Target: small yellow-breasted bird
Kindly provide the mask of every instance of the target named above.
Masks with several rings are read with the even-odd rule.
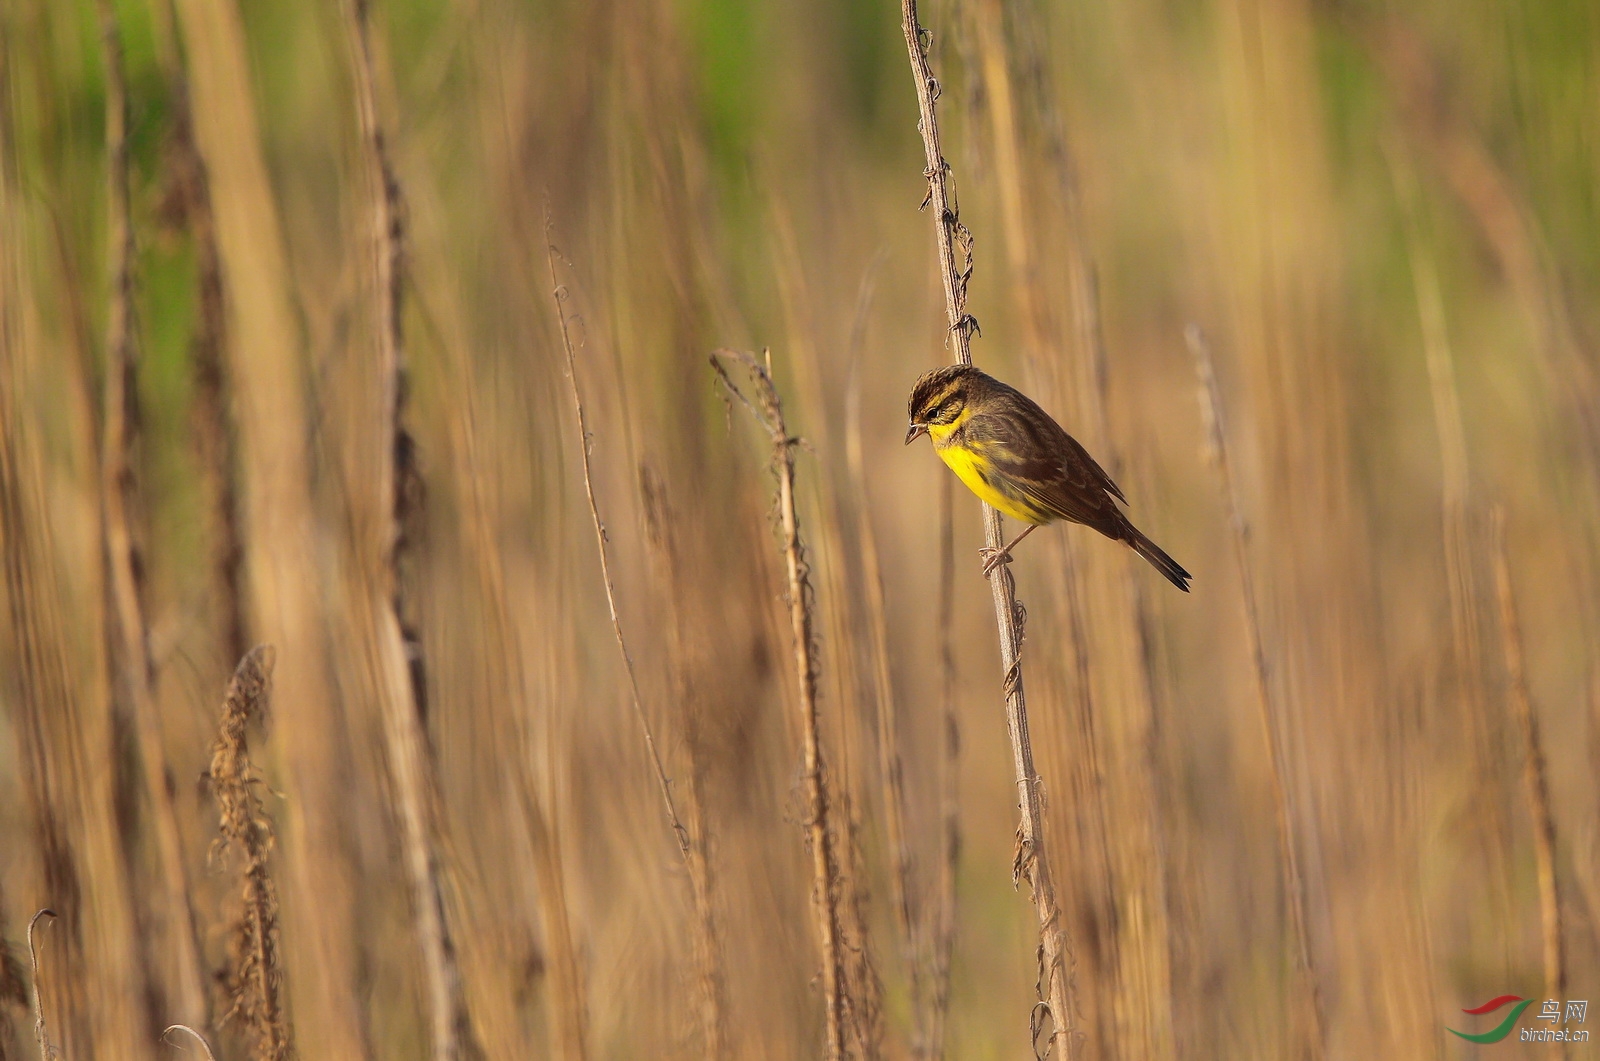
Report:
[[[1036,527],[1061,519],[1086,525],[1115,540],[1127,543],[1181,590],[1188,592],[1191,575],[1131,523],[1116,503],[1127,499],[1100,465],[1032,399],[974,367],[956,364],[932,370],[917,380],[910,397],[907,445],[927,433],[940,457],[975,494],[1001,512],[1029,526],[985,563],[986,574]]]

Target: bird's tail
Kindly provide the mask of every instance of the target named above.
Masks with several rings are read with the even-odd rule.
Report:
[[[1189,581],[1192,576],[1166,553],[1129,522],[1124,529],[1123,538],[1137,553],[1148,561],[1162,574],[1183,592],[1190,592]]]

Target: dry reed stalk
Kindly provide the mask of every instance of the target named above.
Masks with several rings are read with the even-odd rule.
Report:
[[[57,904],[76,912],[82,907],[77,856],[67,824],[64,783],[51,760],[50,717],[56,707],[72,710],[52,647],[43,637],[57,627],[54,598],[42,593],[33,506],[24,504],[24,482],[35,478],[22,451],[24,440],[10,396],[16,391],[15,296],[10,254],[0,256],[7,273],[0,291],[0,370],[6,370],[0,381],[0,560],[3,564],[9,640],[13,641],[22,672],[22,698],[16,718],[17,735],[44,891]],[[71,989],[71,978],[82,978],[82,944],[69,923],[60,975],[52,979],[65,989],[57,1000],[59,1023],[70,1037],[86,1021],[79,992]],[[36,913],[28,930],[36,1029],[43,1028],[39,1000],[42,985],[32,941]],[[0,221],[9,236],[9,215],[0,210]]]
[[[39,919],[47,916],[53,921],[57,916],[54,911],[47,908],[36,912],[30,920],[27,929],[27,938],[32,986],[32,1008],[34,1019],[34,1037],[39,1046],[41,1061],[53,1061],[56,1055],[56,1048],[51,1044],[44,1015],[41,979],[39,973],[38,953],[34,938],[35,927]]]
[[[620,619],[611,569],[607,534],[597,506],[590,459],[592,441],[577,379],[575,350],[566,309],[568,289],[557,277],[556,252],[547,218],[547,262],[577,428],[585,492],[599,556],[600,567],[613,633],[628,681],[631,703],[649,754],[655,783],[660,790],[668,824],[690,881],[692,901],[696,910],[696,950],[700,957],[701,1024],[709,1057],[722,1057],[726,1051],[726,1026],[721,989],[720,948],[716,936],[703,820],[697,836],[683,825],[656,743],[654,731],[642,701],[636,672]]]
[[[956,928],[956,887],[961,845],[958,780],[960,735],[955,696],[956,670],[953,640],[955,568],[953,522],[953,477],[941,475],[939,509],[939,582],[936,618],[940,691],[941,751],[939,775],[940,854],[930,924],[932,938],[929,949],[930,979],[927,1019],[923,1040],[913,1044],[913,1057],[927,1061],[943,1061],[950,999],[951,972]]]
[[[493,471],[493,455],[485,456],[479,434],[486,419],[477,396],[471,347],[451,301],[444,301],[450,323],[441,343],[446,367],[439,382],[443,405],[456,411],[448,419],[449,443],[443,447],[455,509],[460,515],[461,545],[472,591],[477,596],[481,651],[473,653],[481,702],[504,706],[516,744],[515,753],[500,758],[504,769],[488,773],[483,797],[505,812],[507,829],[522,828],[531,866],[481,901],[464,904],[463,956],[470,966],[483,971],[474,980],[473,1006],[477,1026],[492,1057],[516,1056],[529,1050],[520,996],[527,981],[501,975],[512,953],[503,912],[523,896],[532,895],[548,956],[543,964],[548,995],[550,1054],[579,1061],[588,1055],[586,986],[580,973],[553,818],[532,771],[532,698],[509,598],[511,582],[500,543],[499,485],[504,479]],[[430,284],[420,278],[415,289],[421,302],[428,291],[448,286],[448,281]],[[425,265],[420,255],[412,260],[411,273]]]
[[[1082,549],[1082,540],[1062,535],[1062,587],[1072,626],[1074,664],[1079,690],[1080,780],[1091,798],[1089,857],[1100,864],[1111,932],[1108,946],[1098,948],[1115,971],[1118,990],[1111,1007],[1120,1048],[1136,1056],[1173,1057],[1172,925],[1160,817],[1159,731],[1155,715],[1155,668],[1149,647],[1150,609],[1125,555]],[[1108,416],[1108,354],[1102,322],[1097,268],[1089,248],[1079,172],[1065,122],[1051,95],[1046,35],[1024,4],[1012,8],[1017,22],[1009,36],[998,23],[989,34],[1001,56],[989,62],[996,78],[1011,79],[1013,47],[1021,52],[1018,58],[1052,185],[1042,198],[1056,200],[1065,229],[1064,252],[1071,322],[1072,378],[1063,378],[1047,344],[1037,344],[1028,351],[1058,395],[1076,394],[1080,417],[1107,467],[1115,472],[1121,461]],[[1041,283],[1029,227],[1017,226],[1007,238],[1023,246],[1021,281],[1030,288]],[[1040,327],[1049,326],[1050,293],[1041,291],[1031,296]],[[1020,101],[1010,122],[1000,121],[996,135],[1021,136]],[[1024,183],[1022,174],[999,168],[1003,182]],[[1093,693],[1096,677],[1104,684],[1103,700]],[[1023,158],[1021,149],[1007,153],[1012,161]]]
[[[825,1008],[825,1059],[839,1061],[847,1057],[845,1038],[860,1015],[850,994],[842,946],[841,871],[820,737],[816,696],[817,672],[814,638],[814,596],[795,504],[794,448],[801,441],[789,434],[770,369],[748,353],[723,349],[711,355],[711,364],[726,391],[746,405],[768,433],[773,447],[772,463],[778,482],[778,504],[803,746],[803,778],[806,806],[804,822],[812,863],[812,895],[823,962],[822,980]],[[728,374],[723,357],[744,365],[755,385],[755,401],[745,397]]]
[[[474,835],[501,835],[516,842],[515,855],[494,846],[475,846],[482,889],[462,903],[461,944],[477,1031],[491,1057],[520,1056],[533,1049],[529,1036],[542,1030],[549,1055],[580,1060],[588,1055],[588,994],[569,907],[554,798],[543,792],[536,762],[538,712],[548,705],[540,701],[521,649],[525,632],[511,606],[518,580],[502,549],[505,476],[499,466],[503,456],[483,440],[494,431],[495,409],[478,395],[494,359],[481,357],[459,298],[460,271],[440,238],[457,234],[455,223],[430,228],[429,218],[451,218],[426,167],[409,172],[407,187],[416,206],[406,273],[423,327],[433,329],[440,361],[430,389],[444,416],[444,441],[438,454],[458,524],[468,606],[479,634],[468,668],[474,700],[490,708],[476,716],[473,738],[495,741],[487,752],[501,751],[508,731],[515,750],[495,757],[492,770],[474,770],[478,800],[492,803],[492,811],[473,815]],[[518,87],[505,81],[502,10],[485,8],[482,18],[468,18],[482,76],[475,81],[474,113],[485,117],[483,171],[497,178],[498,215],[508,219],[519,262],[532,266],[540,241],[521,236],[532,232],[520,167],[525,161],[506,135],[519,118],[503,113]],[[541,1030],[525,1018],[535,968],[548,1022]],[[514,874],[492,874],[483,857],[515,861]],[[521,936],[522,901],[529,901],[528,936],[543,932],[542,946]],[[518,933],[506,932],[507,911],[513,911]],[[518,963],[524,975],[503,976],[510,962]]]
[[[1094,684],[1090,655],[1091,626],[1084,593],[1085,570],[1079,542],[1072,535],[1061,535],[1055,542],[1061,567],[1054,586],[1067,627],[1070,662],[1066,676],[1075,695],[1070,715],[1071,735],[1075,740],[1071,764],[1070,788],[1078,806],[1075,825],[1082,889],[1080,918],[1095,918],[1082,931],[1095,933],[1096,945],[1086,947],[1092,972],[1107,971],[1114,984],[1123,974],[1119,928],[1123,925],[1125,904],[1117,886],[1108,809],[1108,788],[1101,746],[1104,740],[1097,718],[1103,708]],[[1089,1056],[1116,1056],[1120,1039],[1116,1032],[1115,995],[1109,1003],[1096,998],[1092,989],[1080,990],[1079,999],[1088,998],[1092,1033],[1100,1041],[1089,1045]]]
[[[689,864],[690,837],[679,816],[649,718],[643,706],[633,663],[621,625],[610,568],[605,529],[599,514],[592,479],[590,461],[591,438],[576,378],[575,352],[565,305],[569,289],[559,281],[556,268],[556,248],[549,240],[551,233],[547,223],[547,261],[560,334],[566,361],[571,394],[578,428],[585,492],[599,551],[602,577],[614,636],[623,660],[629,686],[631,705],[641,729],[651,763],[654,781],[660,792],[668,824],[681,857]]]
[[[837,770],[830,791],[841,836],[839,872],[844,885],[841,906],[847,996],[860,1006],[856,1045],[868,1056],[875,1056],[881,1036],[881,986],[871,960],[866,919],[868,874],[860,842],[860,813],[867,796],[867,758],[859,746],[870,741],[882,755],[882,742],[864,734],[867,712],[863,688],[867,683],[855,651],[843,650],[828,674],[842,707],[837,724]],[[774,265],[803,406],[815,412],[817,437],[838,436],[824,379],[826,373],[808,312],[811,303],[802,265],[803,257],[790,212],[775,202],[773,229],[778,240]],[[872,640],[858,628],[871,622],[856,602],[848,565],[843,497],[852,488],[825,463],[810,481],[820,512],[814,543],[823,595],[836,606],[822,610],[822,643],[844,646]],[[886,831],[891,853],[904,850],[902,827],[893,820],[895,811],[885,806]],[[857,306],[852,343],[865,325],[865,304]],[[868,294],[875,265],[870,264],[860,294]],[[891,869],[892,889],[900,892],[898,866]],[[880,759],[879,780],[886,783],[885,763]]]
[[[79,666],[63,611],[70,602],[59,589],[58,530],[52,523],[36,425],[16,403],[35,381],[22,364],[29,348],[48,349],[30,329],[33,293],[19,263],[12,143],[0,143],[0,554],[6,609],[6,641],[13,651],[14,710],[21,768],[41,871],[40,886],[64,920],[59,959],[48,972],[61,1047],[74,1054],[91,1052],[101,1043],[119,1043],[130,1056],[144,1056],[143,1020],[137,1004],[144,990],[126,863],[119,839],[114,771],[102,767],[114,753],[113,721],[103,707],[110,702],[98,653]],[[88,392],[77,359],[63,359],[69,390],[80,397]],[[93,467],[92,452],[75,437],[75,466]],[[90,629],[103,629],[98,592],[85,617]],[[91,553],[78,560],[99,573]],[[89,417],[73,418],[78,427],[90,427]]]
[[[545,806],[534,778],[517,777],[514,794],[521,802],[534,864],[543,924],[555,971],[550,1023],[554,1026],[555,1056],[573,1061],[584,1061],[588,1056],[588,1006],[573,935],[558,833],[553,823],[553,813]]]
[[[1482,846],[1490,900],[1498,914],[1493,920],[1503,960],[1509,958],[1511,909],[1508,850],[1510,830],[1500,768],[1501,747],[1485,701],[1479,578],[1474,548],[1468,452],[1443,295],[1436,263],[1424,237],[1421,194],[1407,145],[1387,143],[1385,152],[1401,213],[1440,456],[1441,478],[1441,532],[1450,611],[1451,639],[1458,695],[1462,701],[1477,783],[1470,785],[1471,818],[1486,825],[1473,831]]]
[[[1249,531],[1239,500],[1228,451],[1226,423],[1209,345],[1198,326],[1191,324],[1186,330],[1186,340],[1196,364],[1202,416],[1207,427],[1210,456],[1216,470],[1227,507],[1235,563],[1239,573],[1256,708],[1268,761],[1268,776],[1274,816],[1283,894],[1288,913],[1299,999],[1307,1025],[1295,1054],[1316,1059],[1326,1055],[1325,1020],[1315,965],[1312,960],[1308,926],[1306,884],[1300,867],[1300,839],[1286,782],[1284,721],[1271,693],[1271,666],[1263,640],[1257,595],[1248,547]]]
[[[27,1011],[30,1006],[30,993],[28,987],[28,980],[7,936],[4,915],[5,905],[3,888],[0,888],[0,1061],[9,1061],[12,1056],[12,1029],[10,1015],[5,1009],[7,1002]]]
[[[511,583],[500,541],[499,477],[481,442],[480,427],[487,420],[477,396],[473,362],[464,353],[470,348],[459,321],[454,321],[443,345],[447,366],[441,385],[446,391],[446,405],[459,411],[448,419],[450,433],[448,481],[455,490],[454,504],[461,515],[462,544],[472,587],[484,605],[480,616],[482,651],[478,656],[484,703],[507,706],[517,751],[505,759],[504,791],[493,793],[524,830],[532,871],[512,885],[533,896],[548,955],[545,966],[548,995],[550,1053],[559,1058],[583,1061],[589,1054],[587,995],[574,940],[554,817],[535,777],[532,762],[533,737],[532,694],[509,597]],[[502,1049],[525,1049],[514,988],[491,996],[480,979],[474,998],[480,1028],[486,1036],[499,1030]],[[485,942],[505,924],[499,916],[490,917],[469,906],[466,913],[480,930],[466,933],[463,941],[488,973],[503,968],[503,952]],[[494,1028],[482,1015],[498,996],[502,1015],[516,1027]]]
[[[164,942],[175,964],[177,1014],[187,1022],[206,1025],[210,1018],[171,775],[164,748],[146,623],[141,548],[136,528],[141,499],[135,464],[142,417],[137,393],[138,339],[134,313],[136,240],[131,218],[127,83],[120,25],[111,0],[99,0],[100,35],[106,78],[106,130],[108,165],[111,292],[107,326],[103,424],[100,460],[101,529],[108,590],[106,639],[116,676],[114,686],[123,711],[133,721],[159,861]]]
[[[1472,545],[1472,502],[1466,435],[1445,307],[1437,265],[1422,232],[1422,197],[1408,151],[1404,145],[1386,141],[1384,150],[1400,211],[1422,343],[1440,462],[1440,494],[1446,583],[1450,592],[1450,640],[1458,695],[1464,709],[1477,784],[1470,784],[1469,800],[1477,826],[1475,840],[1483,844],[1490,870],[1485,875],[1494,909],[1505,915],[1496,929],[1503,953],[1509,946],[1510,879],[1506,847],[1509,831],[1499,775],[1499,742],[1491,737],[1483,664],[1483,626],[1475,551]],[[1425,952],[1433,952],[1426,912],[1419,908],[1413,913]],[[1402,769],[1414,772],[1415,755],[1406,755]]]
[[[682,560],[674,532],[679,520],[665,485],[650,466],[640,466],[640,489],[644,505],[648,544],[666,578],[669,607],[669,637],[675,699],[681,709],[689,768],[683,793],[690,834],[689,862],[691,891],[697,924],[695,939],[698,977],[698,1008],[706,1058],[719,1061],[729,1055],[725,963],[725,954],[716,904],[715,865],[710,856],[710,825],[706,798],[706,751],[702,732],[703,708],[691,681],[688,648],[684,636],[686,594],[683,582]]]
[[[231,1005],[220,1022],[236,1025],[250,1043],[254,1061],[286,1061],[293,1054],[292,1031],[285,1012],[277,892],[270,868],[275,831],[253,787],[261,782],[249,757],[247,729],[252,720],[263,720],[271,705],[274,649],[264,645],[251,649],[238,664],[225,695],[207,777],[219,814],[219,835],[212,845],[212,859],[239,856],[240,909],[229,930],[230,962],[221,977]]]
[[[1028,878],[1040,928],[1040,1001],[1029,1020],[1036,1050],[1040,1006],[1046,1011],[1053,1025],[1044,1052],[1061,1036],[1068,1054],[1073,1051],[1073,1012],[1069,979],[1071,951],[1045,846],[1042,800],[1029,737],[1021,661],[1024,613],[1016,599],[1014,579],[1004,563],[990,580],[998,628],[1008,726],[1021,811],[1013,878]],[[966,310],[966,285],[972,269],[971,234],[959,220],[947,165],[941,149],[935,110],[938,86],[929,65],[914,0],[902,0],[903,30],[916,87],[929,190],[926,204],[932,207],[949,327],[960,363],[971,364],[970,338],[977,322]],[[986,547],[996,551],[1004,545],[999,512],[983,504]]]
[[[928,964],[929,926],[916,900],[914,865],[905,823],[907,812],[898,706],[893,679],[886,597],[877,536],[871,517],[861,427],[860,351],[863,345],[879,256],[863,276],[850,337],[851,366],[846,390],[845,431],[847,465],[865,599],[874,692],[877,754],[884,812],[885,836],[891,863],[891,888],[909,974],[914,1044],[929,1039],[928,991],[931,979]]]
[[[9,1002],[26,1009],[30,1003],[27,982],[20,963],[4,930],[3,919],[0,919],[0,1004]],[[9,1045],[5,1024],[0,1023],[0,1061],[9,1056],[6,1049]],[[0,913],[4,908],[3,893],[0,893]]]
[[[237,418],[251,630],[275,645],[283,665],[276,677],[284,774],[291,798],[284,830],[284,872],[291,899],[287,924],[297,1027],[331,1056],[356,1059],[372,1054],[356,951],[359,890],[342,803],[349,769],[342,701],[332,693],[318,526],[307,369],[293,298],[287,250],[259,127],[244,30],[236,4],[176,0],[192,92],[195,137],[208,174],[229,317],[228,376]]]
[[[350,0],[343,4],[347,41],[354,74],[356,109],[372,206],[372,228],[369,260],[375,305],[377,357],[372,374],[382,398],[371,448],[375,489],[361,544],[365,554],[358,561],[368,589],[369,643],[402,834],[401,843],[426,990],[433,1057],[447,1061],[481,1056],[467,1005],[441,879],[443,871],[437,849],[441,820],[437,770],[426,726],[426,673],[422,648],[410,615],[401,568],[409,528],[419,517],[420,479],[414,459],[414,443],[405,422],[407,383],[403,332],[405,228],[403,191],[392,162],[378,108],[368,0]]]
[[[1339,1038],[1348,1050],[1424,1056],[1438,1048],[1437,1016],[1425,1009],[1426,986],[1434,977],[1410,922],[1414,861],[1382,855],[1416,843],[1385,791],[1364,786],[1349,799],[1330,798],[1333,779],[1368,775],[1404,779],[1406,748],[1393,716],[1395,654],[1384,638],[1382,544],[1374,540],[1373,492],[1360,484],[1361,424],[1354,384],[1371,367],[1351,354],[1361,346],[1348,332],[1345,241],[1348,219],[1327,148],[1323,87],[1314,75],[1318,18],[1308,5],[1227,0],[1218,19],[1223,112],[1236,140],[1232,150],[1216,157],[1212,253],[1221,264],[1209,280],[1226,312],[1259,456],[1262,548],[1255,550],[1263,616],[1277,619],[1274,658],[1284,690],[1286,780],[1300,815],[1302,869],[1312,902],[1308,913],[1339,945],[1330,957],[1363,974],[1342,979]],[[1370,925],[1362,935],[1339,926]]]
[[[1557,538],[1558,548],[1572,549],[1571,541],[1588,539],[1587,555],[1574,556],[1571,565],[1592,588],[1594,540],[1591,530],[1597,499],[1593,489],[1600,462],[1600,373],[1587,353],[1566,284],[1540,231],[1538,218],[1526,196],[1444,85],[1439,65],[1423,40],[1396,17],[1385,24],[1363,27],[1398,100],[1406,129],[1475,224],[1524,317],[1535,342],[1538,367],[1551,400],[1584,442],[1577,465],[1563,458],[1546,464],[1584,504],[1568,510],[1588,514],[1587,526]],[[1491,799],[1491,867],[1508,865],[1509,828],[1502,803]],[[1497,874],[1497,893],[1507,892],[1510,884]],[[1552,437],[1548,444],[1564,452],[1566,440]],[[1584,469],[1585,473],[1569,480],[1568,467]],[[1463,494],[1467,485],[1464,454],[1461,459]],[[1487,730],[1493,723],[1486,718],[1477,728]],[[1472,571],[1470,557],[1462,562],[1465,571]],[[1592,630],[1593,618],[1585,611],[1586,623]]]
[[[190,234],[195,255],[196,313],[189,351],[193,391],[192,427],[205,501],[210,568],[216,605],[221,615],[219,640],[223,660],[231,667],[248,649],[244,599],[244,555],[236,475],[237,441],[229,411],[225,361],[228,337],[224,286],[209,176],[196,142],[187,71],[182,67],[176,40],[163,41],[173,112],[167,154],[168,205]],[[167,0],[167,20],[176,25],[175,0]]]
[[[1088,1009],[1098,1052],[1116,1048],[1113,1039],[1135,1053],[1161,1051],[1160,1014],[1171,1012],[1169,990],[1148,988],[1170,981],[1169,936],[1153,918],[1125,916],[1136,906],[1164,917],[1154,841],[1153,706],[1142,630],[1147,624],[1143,599],[1134,589],[1123,557],[1083,550],[1071,533],[1055,536],[1048,546],[1060,574],[1049,582],[1055,611],[1067,621],[1074,700],[1067,705],[1072,735],[1054,733],[1053,716],[1044,716],[1046,740],[1054,739],[1066,757],[1077,808],[1073,827],[1076,879],[1067,878],[1069,903],[1077,890],[1083,929],[1102,941],[1090,949],[1091,969],[1114,983],[1108,998],[1100,998],[1098,975],[1073,1000]],[[1117,467],[1105,410],[1106,363],[1095,269],[1087,249],[1077,175],[1062,122],[1045,89],[1042,30],[1025,24],[1007,29],[1006,11],[997,0],[966,3],[978,44],[973,61],[981,70],[1012,290],[1023,326],[1025,363],[1034,386],[1044,393],[1075,394],[1091,439],[1109,467]],[[1063,379],[1063,358],[1051,355],[1059,326],[1050,311],[1051,296],[1041,289],[1023,126],[1027,109],[1015,82],[1031,73],[1033,116],[1055,193],[1052,197],[1065,222],[1065,250],[1076,381]],[[1108,824],[1112,802],[1121,809],[1122,827],[1113,834]],[[1101,667],[1090,665],[1098,631]],[[1013,19],[1025,19],[1022,6],[1011,7]],[[1018,61],[1026,65],[1023,75],[1012,74]],[[1013,36],[1024,55],[1013,57]]]
[[[1498,504],[1491,510],[1490,529],[1493,575],[1499,615],[1501,644],[1506,674],[1508,707],[1524,743],[1523,779],[1534,830],[1534,846],[1541,915],[1543,966],[1546,997],[1561,999],[1565,997],[1568,971],[1563,935],[1563,914],[1556,873],[1555,849],[1557,840],[1539,723],[1529,696],[1522,636],[1505,543],[1505,511]]]

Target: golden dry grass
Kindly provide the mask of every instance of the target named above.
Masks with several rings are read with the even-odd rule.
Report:
[[[249,644],[274,646],[273,716],[247,737],[276,844],[254,856],[276,888],[282,1006],[301,1057],[819,1057],[1025,1057],[1039,970],[1039,918],[1012,883],[1019,800],[976,505],[923,447],[902,448],[905,392],[923,369],[953,357],[899,4],[681,0],[246,5],[227,0],[11,1],[0,14],[0,1058],[37,1052],[18,966],[32,912],[52,908],[33,985],[61,1058],[171,1056],[163,1028],[195,1028],[223,1058],[271,1055],[283,1042],[217,1028],[232,1001],[194,973],[229,969],[239,869],[207,862],[218,814],[203,786],[230,673]],[[1022,648],[1042,829],[1069,947],[1056,988],[1077,1058],[1464,1057],[1465,1009],[1500,994],[1583,999],[1600,987],[1600,607],[1600,261],[1599,12],[1575,0],[1548,3],[926,0],[943,144],[972,236],[973,359],[1032,393],[1119,479],[1138,521],[1197,577],[1178,595],[1115,545],[1071,526],[1033,534],[1010,567],[1028,611]],[[768,443],[717,396],[708,353],[771,346],[814,594],[815,739],[828,767],[835,956],[825,977],[805,830],[816,821]],[[1232,485],[1218,476],[1185,330],[1208,336]],[[550,303],[545,210],[559,221],[570,366]],[[638,715],[647,716],[682,833],[669,825]],[[593,437],[587,481],[572,424],[570,369]],[[612,642],[613,606],[638,687]],[[605,580],[591,512],[604,517]]]

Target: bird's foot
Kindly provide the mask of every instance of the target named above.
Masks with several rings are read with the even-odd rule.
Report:
[[[990,577],[994,568],[1003,563],[1009,563],[1012,559],[1010,554],[1011,544],[998,549],[995,549],[987,546],[980,548],[979,552],[983,560],[982,573],[985,578]]]

